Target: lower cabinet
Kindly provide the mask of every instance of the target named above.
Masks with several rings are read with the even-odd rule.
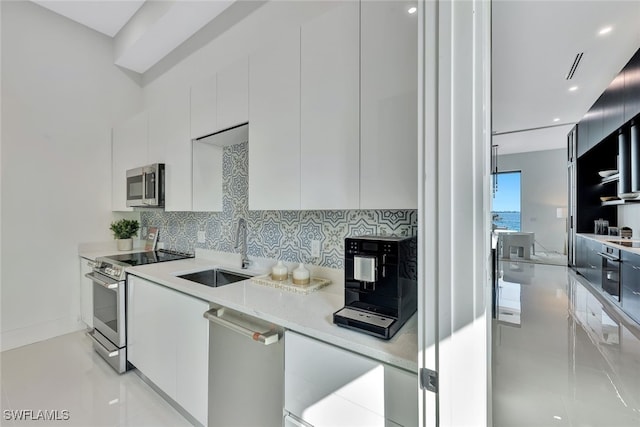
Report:
[[[418,384],[417,375],[287,330],[285,341],[285,409],[283,422],[285,426],[311,425],[315,427],[343,425],[355,426],[418,426]]]
[[[203,318],[203,313],[208,310],[208,302],[198,299],[136,276],[129,275],[127,281],[128,361],[134,365],[139,371],[203,425],[207,426],[208,382],[208,321]]]
[[[92,272],[92,260],[81,257],[79,258],[80,264],[80,287],[81,305],[81,321],[86,324],[88,328],[93,328],[93,281],[85,277],[85,274]]]
[[[635,320],[640,323],[640,255],[636,255],[626,251],[621,251],[622,258],[621,269],[621,300],[623,311]]]

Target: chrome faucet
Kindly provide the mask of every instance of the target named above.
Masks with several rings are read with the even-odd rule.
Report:
[[[241,268],[246,269],[250,266],[252,262],[248,259],[247,254],[247,227],[245,218],[239,218],[238,223],[235,239],[235,249],[238,249],[241,245]],[[241,232],[243,236],[241,241],[240,237]]]

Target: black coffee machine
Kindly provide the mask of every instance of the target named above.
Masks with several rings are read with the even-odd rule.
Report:
[[[404,237],[371,235],[345,239],[345,307],[334,313],[333,320],[335,324],[360,331],[385,339],[390,339],[417,309],[417,237]]]

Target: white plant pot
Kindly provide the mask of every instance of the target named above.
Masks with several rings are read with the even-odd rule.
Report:
[[[117,239],[117,249],[122,251],[131,250],[132,250],[133,246],[133,240],[134,239],[131,238],[127,239]]]

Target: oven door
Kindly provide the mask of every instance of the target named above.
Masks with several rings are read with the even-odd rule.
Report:
[[[602,259],[602,289],[608,294],[613,297],[615,301],[620,302],[620,259],[614,255],[606,253],[600,252],[597,254],[600,255]]]
[[[94,326],[98,331],[118,348],[126,347],[125,317],[125,281],[119,281],[96,272],[86,274],[86,277],[93,281],[93,300],[94,306],[93,310],[94,314],[93,318]]]

